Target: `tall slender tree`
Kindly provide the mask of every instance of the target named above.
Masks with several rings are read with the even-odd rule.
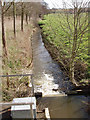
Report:
[[[1,24],[2,24],[2,44],[3,44],[3,51],[4,51],[4,56],[7,56],[7,47],[6,47],[6,40],[5,40],[5,25],[4,24],[5,21],[4,21],[4,17],[6,12],[8,11],[12,4],[12,2],[11,3],[8,3],[6,4],[5,2],[2,2],[0,1],[1,4],[1,21],[3,22]],[[6,6],[8,6],[7,8]],[[7,4],[9,4],[7,5]]]
[[[7,56],[7,52],[6,45],[5,35],[4,22],[4,2],[1,2],[1,14],[2,26],[2,41],[3,47],[4,55]]]
[[[53,38],[54,39],[58,37],[60,40],[60,45],[59,43],[58,47],[60,51],[59,53],[60,55],[59,59],[62,64],[64,67],[67,73],[70,73],[68,74],[67,74],[72,82],[73,83],[77,85],[78,85],[78,83],[76,79],[75,80],[75,76],[77,73],[78,72],[75,67],[76,67],[76,62],[77,64],[78,60],[80,65],[80,61],[85,60],[82,57],[83,53],[84,54],[84,56],[86,51],[87,54],[87,48],[88,46],[86,45],[85,48],[81,45],[84,45],[87,44],[87,37],[85,38],[87,35],[90,23],[88,20],[88,12],[86,10],[88,6],[88,2],[81,0],[79,3],[79,0],[72,0],[71,4],[70,5],[66,2],[63,0],[63,4],[64,6],[63,10],[56,14],[58,15],[57,19],[57,23],[59,23],[57,27],[57,28],[61,28],[59,29],[53,29],[54,28],[52,20],[50,18],[50,28],[52,28],[52,30],[53,34],[55,38]],[[62,30],[60,35],[56,33],[58,32],[56,31],[61,31],[59,30],[61,29]],[[57,6],[59,9],[60,5],[59,7],[56,3],[55,6]],[[78,79],[79,77],[80,71],[78,74]],[[67,9],[70,7],[72,9]],[[52,37],[51,39],[52,41]]]
[[[23,31],[23,25],[24,13],[24,3],[22,1],[21,6],[21,31]]]
[[[14,33],[14,37],[16,34],[16,30],[15,23],[16,25],[15,18],[15,4],[13,0],[13,23]]]

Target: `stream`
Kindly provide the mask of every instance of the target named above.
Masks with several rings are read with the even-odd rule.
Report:
[[[72,87],[69,81],[68,80],[64,80],[64,76],[65,77],[60,67],[51,57],[49,53],[44,46],[44,43],[43,43],[41,34],[39,28],[34,34],[32,40],[33,59],[33,63],[34,85],[34,91],[37,92],[42,92],[43,96],[39,101],[39,105],[38,106],[42,108],[44,107],[48,107],[49,109],[51,118],[90,118],[89,114],[88,113],[88,107],[86,103],[87,103],[90,98],[89,97],[81,96],[67,96],[64,91],[68,91]]]

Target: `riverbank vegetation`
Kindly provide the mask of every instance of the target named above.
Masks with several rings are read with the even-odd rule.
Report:
[[[7,18],[5,16],[5,25],[6,29],[5,34],[6,32],[6,38],[7,42],[6,43],[7,47],[7,51],[8,59],[4,57],[3,58],[2,67],[2,71],[4,75],[13,74],[24,74],[29,73],[31,72],[32,60],[32,55],[31,42],[30,42],[32,34],[33,34],[33,29],[34,29],[32,24],[31,23],[31,22],[27,25],[25,21],[24,22],[24,32],[23,32],[19,29],[20,27],[20,20],[19,16],[16,20],[16,26],[17,28],[16,33],[16,37],[14,37],[13,32],[13,25],[12,27],[13,19],[11,17]],[[10,77],[12,78],[7,77],[2,79],[2,97],[4,101],[9,101],[13,99],[15,97],[27,96],[29,93],[27,91],[27,86],[29,81],[28,77]]]
[[[0,24],[1,22],[1,27],[2,29],[0,31],[2,31],[2,46],[1,44],[2,50],[2,74],[5,75],[9,75],[26,74],[32,74],[32,50],[31,41],[33,33],[36,29],[37,21],[44,13],[46,9],[41,3],[37,3],[29,2],[31,3],[23,2],[0,2],[0,7],[2,12],[1,15]],[[7,77],[0,79],[2,80],[1,87],[0,85],[2,92],[2,100],[5,101],[10,101],[15,97],[20,97],[31,96],[29,84],[30,82],[30,77],[20,77],[16,76],[18,77]]]
[[[44,16],[43,20],[39,21],[39,24],[42,29],[42,33],[45,45],[55,60],[59,62],[66,74],[74,84],[79,85],[80,83],[84,84],[88,84],[89,82],[89,65],[90,67],[89,60],[89,55],[88,51],[89,49],[88,42],[89,38],[88,37],[90,34],[88,31],[89,27],[88,16],[89,13],[86,11],[83,12],[83,8],[80,6],[76,4],[74,4],[74,8],[71,14],[71,12],[70,12],[66,9],[62,12],[50,14]]]

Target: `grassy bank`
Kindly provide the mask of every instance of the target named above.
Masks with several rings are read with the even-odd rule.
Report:
[[[68,16],[69,26],[66,18],[68,17],[63,14],[48,14],[50,15],[45,15],[43,20],[39,21],[39,24],[42,29],[43,39],[45,43],[45,45],[49,51],[51,55],[55,60],[59,62],[62,67],[62,68],[65,72],[68,77],[69,74],[70,65],[69,63],[71,62],[69,62],[71,58],[72,49],[73,43],[73,35],[74,31],[73,24],[73,14],[68,14],[69,18]],[[88,83],[89,75],[89,64],[88,47],[88,32],[86,32],[83,36],[81,41],[79,37],[77,40],[77,48],[79,46],[78,51],[76,55],[74,61],[75,65],[75,79],[79,82],[84,83],[82,82]],[[81,20],[82,22],[84,17],[85,19],[85,14],[83,12]],[[82,29],[83,29],[85,24],[88,24],[88,20],[87,22],[83,24]],[[70,24],[70,28],[69,27]],[[71,28],[71,30],[69,29]],[[87,29],[88,31],[88,28]],[[80,43],[80,46],[79,44]]]
[[[5,22],[6,42],[8,56],[8,60],[5,58],[3,58],[3,65],[2,72],[4,75],[9,74],[24,74],[31,73],[32,63],[32,52],[31,43],[31,39],[33,32],[34,27],[31,21],[30,23],[29,21],[28,26],[24,20],[24,29],[23,33],[20,29],[20,18],[17,18],[16,21],[16,37],[14,37],[13,30],[13,19],[11,18],[5,18]],[[20,97],[29,96],[30,94],[30,88],[28,88],[28,85],[29,81],[28,77],[14,77],[12,78],[3,78],[2,81],[2,97],[3,101],[9,101],[16,97]]]

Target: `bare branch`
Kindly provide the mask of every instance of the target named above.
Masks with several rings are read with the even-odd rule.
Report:
[[[3,11],[3,15],[4,14],[8,11],[11,6],[13,2],[11,2],[7,9]]]

